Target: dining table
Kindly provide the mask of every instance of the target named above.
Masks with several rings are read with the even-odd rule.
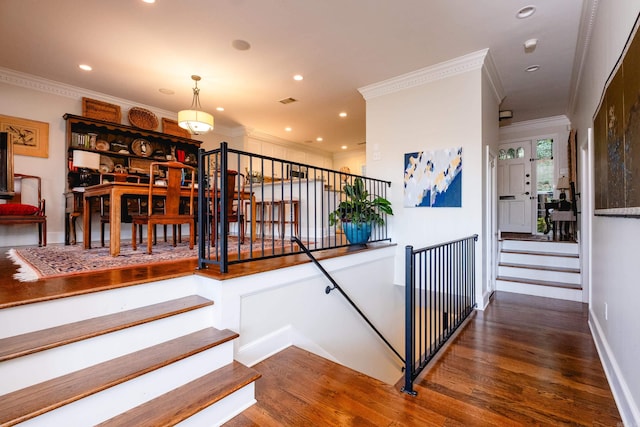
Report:
[[[84,236],[84,249],[91,249],[91,200],[109,196],[110,201],[109,206],[109,227],[110,231],[109,246],[109,251],[111,256],[118,256],[120,252],[121,238],[121,210],[123,201],[125,197],[136,196],[148,196],[149,188],[149,184],[126,182],[107,182],[86,187],[83,193],[83,214]],[[251,238],[255,240],[255,208],[256,204],[253,193],[248,191],[236,191],[234,197],[244,201],[254,201],[250,205],[252,210],[251,219]],[[160,187],[154,187],[154,196],[162,197],[166,195],[166,188]],[[182,187],[181,194],[183,197],[188,198],[190,194],[190,187]]]

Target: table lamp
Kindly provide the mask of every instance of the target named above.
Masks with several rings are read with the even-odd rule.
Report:
[[[556,187],[556,189],[560,191],[560,199],[566,199],[565,189],[567,191],[570,187],[570,182],[568,177],[564,176],[563,176],[558,179],[558,181]]]
[[[91,170],[98,170],[100,166],[100,154],[86,151],[74,150],[73,155],[72,166],[79,169],[80,186],[84,187],[91,185]]]

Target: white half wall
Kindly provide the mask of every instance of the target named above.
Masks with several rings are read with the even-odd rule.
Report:
[[[331,284],[312,263],[224,281],[218,281],[201,277],[199,294],[214,300],[214,327],[232,329],[240,334],[235,344],[235,359],[250,366],[289,346],[294,345],[391,384],[402,378],[402,363],[384,344],[340,293],[337,289],[326,295],[325,288]],[[404,287],[396,286],[392,283],[394,247],[388,247],[320,261],[322,265],[400,354],[404,354]]]

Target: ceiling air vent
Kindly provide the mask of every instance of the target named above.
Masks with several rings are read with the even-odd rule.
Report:
[[[279,102],[283,104],[289,104],[295,102],[297,102],[297,100],[291,97],[289,97],[287,98],[281,99]]]

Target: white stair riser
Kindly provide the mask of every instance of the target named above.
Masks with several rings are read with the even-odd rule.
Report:
[[[188,277],[126,287],[37,303],[23,305],[0,310],[0,338],[4,338],[30,332],[128,310],[195,294],[197,289],[197,282],[192,275]]]
[[[233,342],[228,342],[220,346],[215,347],[164,367],[87,397],[44,414],[20,425],[23,426],[49,426],[82,427],[99,423],[159,396],[230,363],[226,354],[233,351]]]
[[[499,291],[546,297],[581,302],[583,297],[581,290],[578,290],[547,286],[542,286],[508,281],[496,280],[496,290]]]
[[[579,254],[579,248],[577,243],[558,242],[548,241],[549,242],[541,241],[533,241],[511,240],[502,240],[500,243],[500,247],[504,249],[526,251],[547,252],[552,253],[575,254]]]
[[[211,326],[213,314],[212,307],[208,306],[199,309],[99,336],[32,354],[0,363],[0,395],[90,366],[206,328]],[[234,353],[230,353],[228,357],[230,363]]]
[[[498,275],[500,277],[510,277],[528,279],[574,284],[581,284],[581,277],[580,273],[572,273],[521,268],[499,266]]]
[[[559,256],[543,255],[537,255],[518,253],[507,253],[503,252],[500,256],[500,262],[506,263],[527,265],[534,266],[539,266],[558,267],[580,269],[580,262],[579,258]]]

